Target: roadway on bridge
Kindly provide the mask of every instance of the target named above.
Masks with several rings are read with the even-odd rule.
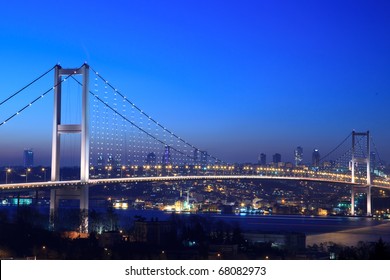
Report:
[[[6,190],[10,191],[15,190],[26,190],[40,188],[67,188],[87,186],[92,186],[123,183],[148,182],[170,181],[207,180],[274,180],[297,181],[324,182],[322,183],[334,183],[346,185],[366,187],[366,185],[339,180],[319,178],[276,176],[246,175],[197,175],[193,176],[172,176],[150,177],[138,177],[116,178],[89,179],[86,183],[79,180],[65,181],[32,182],[28,183],[0,184],[0,190]],[[385,185],[385,182],[374,181],[373,187],[390,189],[390,185]]]

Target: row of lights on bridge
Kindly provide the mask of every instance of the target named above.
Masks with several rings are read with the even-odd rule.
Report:
[[[281,173],[290,172],[297,174],[306,175],[318,175],[326,177],[333,177],[339,178],[343,180],[347,180],[351,179],[351,175],[349,174],[332,173],[326,172],[321,172],[309,170],[284,169],[267,167],[260,167],[254,168],[251,166],[244,166],[243,169],[245,171],[255,171],[259,172],[263,171],[268,172],[277,172]],[[164,165],[145,165],[143,166],[134,165],[130,166],[121,166],[120,168],[122,177],[122,172],[126,171],[129,167],[129,169],[137,170],[142,167],[142,168],[147,170],[154,169],[160,170],[165,169],[169,171],[173,169],[177,169],[181,166]],[[193,166],[185,165],[185,169],[192,167],[196,170],[212,170],[233,171],[236,169],[235,166],[227,166],[221,165],[209,166],[203,166],[197,165]],[[8,176],[14,171],[10,168],[5,168],[6,178],[6,185],[8,182]],[[33,170],[30,168],[26,168],[26,171],[24,175],[26,179],[26,184],[28,181],[28,174]],[[103,168],[109,173],[114,167],[110,165]],[[381,180],[382,181],[374,180],[374,182],[390,185],[390,182]],[[44,181],[46,181],[46,168],[42,167],[41,170],[44,175]],[[91,171],[95,169],[92,165],[90,168]],[[364,180],[364,178],[356,177],[357,180],[361,179]]]
[[[5,172],[6,174],[6,185],[8,182],[8,177],[12,172],[13,170],[10,168],[6,168]],[[30,168],[26,168],[25,174],[24,175],[26,179],[26,184],[28,181],[28,174],[33,170]],[[44,181],[46,181],[46,168],[42,167],[41,170],[44,174]]]
[[[177,165],[176,166],[170,165],[142,165],[132,165],[132,166],[125,167],[127,166],[123,166],[119,167],[123,170],[132,169],[137,169],[142,167],[144,169],[173,169],[177,169],[182,167]],[[194,168],[192,169],[203,170],[210,169],[216,170],[214,169],[221,170],[235,170],[235,166],[193,166],[185,165],[184,168],[187,169]],[[105,170],[111,170],[115,168],[111,165],[109,165],[104,167]],[[91,165],[90,170],[94,170],[96,168],[92,166]]]

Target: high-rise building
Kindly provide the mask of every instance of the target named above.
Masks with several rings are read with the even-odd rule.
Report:
[[[202,165],[207,165],[208,163],[208,159],[209,155],[208,155],[207,151],[200,151],[201,155],[200,161]]]
[[[32,150],[33,149],[25,149],[23,155],[24,168],[25,167],[33,167],[34,163],[34,154]]]
[[[370,155],[370,172],[374,172],[374,171],[376,168],[376,154],[375,152],[371,152]]]
[[[104,166],[104,159],[102,155],[100,154],[97,159],[97,165],[100,169],[101,168]]]
[[[163,155],[162,162],[164,164],[171,164],[170,146],[166,145],[168,146],[165,146],[165,150]]]
[[[320,154],[318,149],[314,149],[312,155],[312,165],[313,167],[317,167],[318,168],[320,164]]]
[[[152,152],[148,154],[146,160],[146,164],[151,165],[156,165],[156,157],[155,153]]]
[[[107,163],[106,161],[107,166],[112,166],[114,161],[113,158],[112,154],[108,154],[107,157]]]
[[[298,146],[295,150],[294,154],[295,156],[295,165],[298,166],[302,164],[303,158],[303,148],[300,146]]]
[[[281,154],[277,153],[276,152],[273,156],[273,163],[277,164],[277,163],[281,162]]]
[[[263,166],[266,166],[266,154],[262,153],[261,152],[259,159],[258,158],[258,163]]]
[[[199,150],[198,149],[194,149],[194,162],[196,165],[199,161]]]

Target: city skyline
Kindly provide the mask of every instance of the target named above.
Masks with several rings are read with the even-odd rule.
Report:
[[[98,1],[95,6],[88,3],[77,3],[77,10],[71,0],[67,5],[54,5],[47,0],[31,4],[27,0],[1,4],[0,58],[3,66],[0,87],[0,100],[4,99],[58,62],[65,67],[77,67],[86,61],[142,108],[178,135],[201,149],[228,162],[256,162],[259,153],[265,153],[269,162],[273,154],[281,153],[283,161],[294,162],[294,149],[298,146],[304,147],[304,162],[310,162],[309,152],[316,148],[323,154],[329,152],[352,131],[370,131],[382,159],[389,162],[390,154],[387,145],[390,135],[387,126],[390,83],[387,78],[390,55],[389,18],[390,4],[383,0],[372,4],[359,1],[315,1],[303,1],[299,3],[284,0],[282,5],[267,1],[248,1],[241,3],[230,1],[191,1],[184,3],[177,1],[162,3],[152,0],[153,4],[119,1],[107,7]],[[50,151],[42,149],[51,146],[52,94],[21,115],[20,119],[0,127],[0,141],[3,155],[12,150],[22,164],[22,151],[26,146],[34,149],[34,163],[49,164]],[[45,89],[52,86],[53,80],[51,76],[38,88]],[[11,109],[1,106],[1,115]],[[81,19],[74,22],[70,18]]]
[[[299,157],[299,162],[297,165],[297,148],[288,155],[284,155],[280,153],[275,153],[271,154],[263,153],[258,154],[257,160],[250,161],[244,162],[231,162],[231,164],[246,164],[271,165],[278,162],[285,163],[290,163],[296,166],[302,165],[309,166],[313,166],[313,155],[309,153],[305,154],[302,150]],[[28,149],[24,149],[20,155],[15,156],[14,160],[9,164],[0,163],[0,165],[9,166],[22,166],[27,167],[42,166],[50,164],[40,162],[34,165],[34,149],[30,148]],[[144,164],[149,164],[153,165],[160,164],[171,164],[175,162],[168,160],[169,156],[169,151],[164,153],[161,159],[157,159],[155,153],[152,151],[146,155]],[[99,158],[96,164],[101,164],[105,163],[111,165],[113,161],[112,157],[108,156],[107,158],[102,157],[99,162]],[[375,157],[375,152],[372,152],[371,155],[373,164],[382,164],[382,162],[376,162],[377,160]],[[202,160],[194,155],[194,164],[199,164]],[[334,160],[332,159],[326,159],[325,162]],[[275,155],[278,159],[275,163]],[[78,160],[76,160],[76,167],[78,164]],[[313,150],[318,152],[318,148]],[[302,149],[302,146],[297,147]],[[203,163],[206,163],[205,159]],[[261,160],[264,156],[265,158]],[[203,153],[208,151],[204,151]]]

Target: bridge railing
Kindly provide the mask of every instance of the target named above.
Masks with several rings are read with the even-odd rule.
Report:
[[[245,165],[173,165],[175,164],[161,165],[132,165],[126,166],[122,165],[98,166],[90,166],[90,179],[112,179],[125,178],[148,177],[192,176],[225,176],[232,175],[273,177],[302,178],[325,180],[337,182],[351,182],[351,172],[347,170],[319,170],[313,170],[309,168],[286,168],[267,166]],[[49,181],[50,168],[42,167],[27,168],[17,167],[12,168],[6,167],[0,176],[0,184],[40,182],[45,182]],[[69,181],[80,180],[77,176],[78,172],[78,168],[68,169],[62,171],[62,181]],[[372,183],[374,185],[390,187],[390,181],[385,177],[374,177]],[[355,182],[358,184],[366,185],[366,177],[355,177]]]

